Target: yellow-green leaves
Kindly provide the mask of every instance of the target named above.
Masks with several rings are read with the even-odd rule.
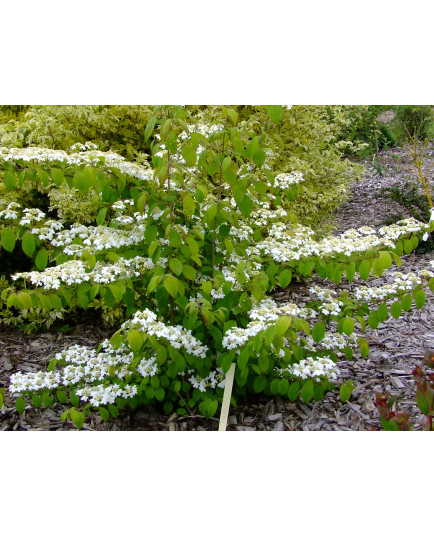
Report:
[[[142,335],[139,331],[134,329],[130,329],[128,332],[128,342],[131,348],[134,352],[138,352],[141,348],[143,343],[142,339]]]
[[[312,380],[308,380],[303,384],[300,395],[301,395],[302,400],[306,403],[310,402],[314,396],[314,385]]]
[[[15,173],[10,171],[6,171],[4,175],[4,179],[3,180],[6,187],[10,190],[15,190],[16,186],[16,180]]]
[[[183,207],[185,215],[189,218],[190,217],[195,213],[196,208],[196,204],[191,194],[187,193],[183,198]]]
[[[292,273],[290,270],[286,269],[281,272],[278,277],[279,284],[283,289],[287,287],[291,281],[292,277]]]
[[[369,277],[371,269],[372,263],[372,261],[364,260],[360,263],[358,271],[360,275],[360,276],[363,280],[367,280]]]
[[[275,327],[275,331],[276,335],[282,335],[287,331],[290,326],[292,322],[292,318],[285,316],[281,316],[276,322]]]
[[[145,130],[144,137],[146,142],[150,137],[155,127],[157,122],[157,118],[156,116],[152,116],[147,123]]]
[[[41,248],[38,252],[35,258],[35,264],[37,268],[41,271],[45,270],[47,266],[48,262],[48,253],[46,249],[45,248]]]
[[[350,336],[353,332],[355,323],[353,318],[349,317],[348,317],[344,319],[343,324],[343,331],[346,335]]]
[[[169,266],[173,273],[178,276],[182,273],[183,270],[183,266],[181,261],[180,261],[176,258],[171,258],[169,261]]]
[[[171,297],[175,298],[178,294],[179,292],[178,279],[174,277],[169,274],[167,274],[163,280],[163,284],[165,288]]]
[[[30,233],[26,233],[23,237],[22,242],[22,247],[23,251],[28,257],[32,257],[36,248],[36,243],[34,235]]]
[[[414,300],[416,305],[418,309],[420,309],[424,306],[426,299],[426,295],[424,290],[422,289],[421,289],[414,292]]]
[[[325,334],[325,326],[324,322],[321,321],[316,323],[312,329],[311,335],[314,341],[318,343],[319,342],[324,338]]]
[[[346,402],[350,399],[354,386],[352,382],[348,381],[341,385],[340,390],[340,395],[341,401],[345,403]]]
[[[272,121],[276,124],[277,124],[281,121],[283,113],[283,106],[281,105],[269,105],[267,108],[268,115]]]
[[[15,233],[11,228],[7,227],[7,228],[3,229],[1,233],[1,244],[4,249],[9,252],[12,252],[14,249],[16,241]]]
[[[192,145],[188,144],[182,148],[182,149],[181,153],[185,160],[188,167],[192,167],[196,165],[197,155],[196,151]]]

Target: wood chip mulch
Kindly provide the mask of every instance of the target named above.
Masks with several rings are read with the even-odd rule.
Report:
[[[424,419],[417,408],[412,371],[416,365],[422,365],[425,348],[434,349],[434,296],[428,292],[425,306],[420,311],[414,306],[397,320],[390,318],[374,332],[368,328],[365,334],[370,346],[369,358],[340,362],[341,381],[352,380],[356,386],[348,403],[341,403],[338,388],[326,394],[323,400],[307,404],[300,402],[293,403],[278,396],[268,399],[259,397],[230,410],[228,431],[360,431],[381,429],[379,416],[375,406],[375,393],[389,391],[396,400],[396,410],[408,412],[415,429],[423,429]],[[6,387],[5,403],[0,412],[0,431],[76,431],[72,423],[60,421],[60,416],[69,407],[56,402],[51,408],[38,409],[28,406],[22,416],[15,410],[14,401],[7,392],[10,375],[18,371],[29,372],[45,369],[54,354],[73,344],[95,345],[111,334],[97,326],[77,325],[68,334],[50,333],[27,335],[17,331],[0,331],[0,387]],[[402,207],[379,195],[381,188],[405,182],[409,176],[410,162],[402,149],[394,149],[380,155],[384,171],[383,176],[378,176],[368,165],[365,179],[353,185],[351,199],[341,207],[336,216],[336,232],[363,225],[380,227],[384,219],[398,210],[403,213]],[[94,431],[144,430],[149,431],[213,431],[218,429],[218,418],[206,419],[198,415],[183,417],[165,414],[152,407],[122,412],[119,418],[104,422],[97,412],[86,419],[83,430]],[[403,265],[398,271],[407,272],[427,268],[434,255],[432,251],[423,255],[412,254],[403,258]],[[275,298],[281,302],[289,300],[301,303],[306,302],[308,293],[306,287],[292,286],[284,292],[276,293]],[[395,267],[370,284],[384,283],[392,277]]]

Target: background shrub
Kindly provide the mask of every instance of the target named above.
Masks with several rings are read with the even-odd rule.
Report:
[[[428,105],[400,105],[394,107],[396,118],[397,135],[399,136],[400,141],[404,141],[408,136],[412,137],[416,137],[420,139],[425,139],[433,136],[434,132],[434,118],[432,106]]]

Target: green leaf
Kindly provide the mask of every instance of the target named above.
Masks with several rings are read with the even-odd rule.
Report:
[[[80,402],[80,400],[79,396],[74,393],[75,392],[71,392],[69,398],[70,402],[73,406],[77,406]]]
[[[365,260],[360,263],[359,268],[359,272],[360,276],[363,280],[367,280],[369,277],[371,269],[371,263],[366,260]]]
[[[267,107],[267,111],[270,118],[274,123],[278,124],[281,120],[283,113],[283,106],[281,105],[270,105]]]
[[[422,289],[419,290],[414,292],[414,300],[416,305],[418,309],[420,309],[424,306],[426,299],[426,295],[424,290]]]
[[[413,250],[413,243],[410,239],[406,239],[404,243],[404,251],[406,254],[410,254]]]
[[[427,400],[425,394],[418,389],[416,392],[416,398],[417,404],[421,412],[426,415],[430,412],[429,405]]]
[[[289,386],[287,395],[291,401],[295,401],[298,398],[300,390],[300,386],[299,382],[294,382]]]
[[[16,401],[15,406],[16,410],[21,414],[24,413],[26,406],[24,399],[21,397],[19,397]]]
[[[101,208],[98,213],[96,218],[96,222],[98,226],[102,226],[104,224],[107,211],[107,208],[105,207],[103,208]]]
[[[284,378],[279,381],[278,389],[278,393],[282,396],[283,396],[287,395],[289,387],[289,384],[288,379]]]
[[[230,108],[226,112],[227,116],[234,125],[237,123],[238,119],[238,114],[235,110]]]
[[[119,411],[118,407],[112,404],[109,404],[108,407],[110,413],[113,418],[117,418],[119,415]]]
[[[242,214],[247,218],[249,217],[253,209],[253,203],[249,196],[245,195],[241,202],[237,202],[238,207]]]
[[[8,227],[4,229],[3,230],[1,234],[1,242],[2,246],[6,251],[11,252],[13,251],[15,246],[16,240],[14,231],[10,228]]]
[[[180,248],[182,244],[182,240],[181,236],[179,232],[173,229],[172,229],[169,234],[169,241],[171,246],[175,248]]]
[[[355,262],[350,262],[347,267],[346,272],[347,278],[350,283],[354,280],[355,272]]]
[[[112,283],[108,284],[108,288],[118,303],[121,301],[124,294],[126,290],[126,288],[123,282],[119,281],[115,282],[117,283]]]
[[[284,334],[292,323],[292,319],[290,317],[284,316],[280,316],[276,322],[275,327],[275,334],[279,336]]]
[[[23,237],[22,242],[22,247],[23,251],[28,257],[32,257],[34,252],[36,248],[36,243],[34,235],[30,233],[26,233]]]
[[[187,217],[191,217],[195,212],[196,208],[196,204],[194,200],[194,199],[190,193],[188,193],[184,196],[183,201],[183,206],[184,212]]]
[[[341,385],[340,390],[340,395],[341,401],[345,403],[346,402],[350,399],[352,391],[352,386],[347,383],[345,383]]]
[[[281,288],[286,288],[289,284],[292,278],[292,272],[289,270],[284,270],[279,274],[278,278],[279,284]]]
[[[23,291],[23,292],[18,293],[17,297],[22,308],[29,309],[33,307],[33,303],[31,297],[28,293]]]
[[[349,317],[348,317],[344,319],[343,326],[343,331],[346,335],[350,336],[353,332],[355,323],[353,318]]]
[[[176,258],[171,258],[169,261],[169,266],[172,271],[178,276],[182,273],[183,269],[183,266],[180,260]]]
[[[153,116],[148,120],[148,121],[146,126],[144,136],[146,142],[150,137],[155,127],[157,121],[157,117]]]
[[[51,176],[53,181],[57,187],[60,187],[63,183],[65,179],[62,170],[59,168],[52,168],[51,171]],[[41,174],[40,176],[41,180],[42,180]]]
[[[166,276],[164,279],[163,284],[168,293],[174,298],[178,295],[178,280],[172,276],[173,277]]]
[[[74,177],[74,185],[85,197],[87,196],[89,192],[90,182],[88,179],[87,175],[82,171],[77,171]]]
[[[129,345],[134,352],[138,352],[141,348],[143,343],[142,335],[139,331],[134,329],[130,329],[128,332],[128,341]]]
[[[40,408],[42,405],[42,400],[39,395],[34,394],[31,399],[32,403],[35,408]]]
[[[311,334],[314,341],[318,343],[319,342],[324,338],[325,334],[325,326],[324,322],[320,321],[315,324],[312,330]]]
[[[378,308],[376,313],[377,313],[378,320],[381,322],[384,322],[388,317],[388,309],[386,304],[384,303],[382,303]]]
[[[65,404],[67,403],[67,397],[65,392],[59,389],[56,393],[57,398],[60,403]]]
[[[110,417],[110,413],[109,412],[106,408],[102,407],[100,407],[99,410],[100,415],[103,421],[107,422],[108,421]]]
[[[266,377],[264,376],[257,376],[254,381],[253,384],[253,389],[255,393],[259,393],[263,391],[266,385],[267,381]]]
[[[53,403],[53,401],[52,397],[45,393],[42,396],[42,401],[45,407],[48,408],[52,407]]]
[[[250,356],[250,352],[248,348],[243,348],[238,356],[237,361],[238,366],[240,370],[243,370],[247,365]]]
[[[35,258],[35,264],[37,268],[41,271],[45,270],[47,266],[48,262],[48,253],[46,249],[45,248],[41,248],[38,252]]]
[[[263,165],[266,159],[266,154],[264,150],[260,149],[254,154],[253,159],[253,161],[258,168],[261,168]]]
[[[185,160],[188,167],[192,167],[195,166],[197,158],[197,154],[193,146],[189,144],[186,144],[182,149],[181,153]]]
[[[374,311],[372,311],[369,315],[368,319],[368,323],[372,330],[376,330],[378,327],[380,322],[377,313]]]
[[[366,357],[369,355],[369,347],[367,342],[366,339],[362,338],[358,338],[358,342],[361,353],[361,357],[365,358]]]
[[[52,372],[55,368],[57,364],[57,360],[56,358],[52,358],[49,363],[48,368],[48,372]]]
[[[402,309],[401,310],[401,305],[399,301],[396,301],[391,305],[390,310],[391,315],[396,319],[399,319],[401,315]]]
[[[16,182],[15,173],[14,173],[10,171],[6,171],[4,177],[4,183],[6,187],[10,190],[15,190],[16,186]]]
[[[192,266],[184,264],[182,268],[182,272],[186,279],[193,281],[196,279],[196,271]]]
[[[412,296],[409,294],[404,295],[401,300],[402,309],[407,312],[411,309],[412,303]]]
[[[312,380],[308,380],[303,386],[301,390],[301,396],[302,400],[306,403],[310,402],[314,396],[314,385]]]
[[[72,421],[78,429],[82,429],[84,422],[84,416],[82,412],[78,411],[74,408],[73,407],[70,411],[70,417]]]

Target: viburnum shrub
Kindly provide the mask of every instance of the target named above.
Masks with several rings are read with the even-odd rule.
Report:
[[[76,146],[73,152],[36,148],[0,150],[3,180],[10,191],[31,186],[43,193],[53,188],[66,188],[85,198],[91,196],[99,199],[95,225],[77,224],[57,217],[55,209],[24,208],[13,201],[0,213],[2,248],[9,254],[20,247],[36,269],[10,274],[15,286],[6,287],[0,295],[8,310],[30,310],[34,308],[61,313],[70,306],[87,309],[98,303],[113,309],[123,306],[123,319],[114,335],[95,348],[76,345],[54,355],[46,372],[13,374],[8,391],[17,396],[16,409],[23,413],[28,396],[36,407],[53,405],[53,393],[60,402],[73,404],[62,416],[81,427],[88,412],[97,407],[103,419],[118,415],[120,409],[159,402],[165,412],[176,411],[182,415],[198,410],[204,417],[214,416],[222,399],[226,371],[236,362],[232,402],[251,393],[278,394],[291,400],[320,400],[339,378],[338,357],[352,358],[356,351],[366,358],[369,350],[363,334],[367,321],[373,330],[390,315],[396,318],[413,305],[423,307],[426,286],[434,287],[434,273],[426,269],[420,274],[396,274],[394,283],[380,287],[361,286],[341,293],[311,285],[311,299],[305,306],[292,303],[278,305],[269,294],[276,288],[287,288],[293,280],[304,280],[314,274],[338,284],[344,277],[350,281],[367,280],[372,272],[379,277],[404,252],[410,253],[430,226],[410,218],[376,232],[368,226],[316,241],[313,230],[298,224],[292,212],[284,207],[296,201],[303,174],[274,169],[266,154],[278,135],[283,106],[270,106],[260,134],[244,130],[234,108],[224,108],[218,121],[203,123],[181,106],[157,106],[142,135],[152,141],[152,167],[129,163],[114,153],[103,153],[90,146]],[[351,395],[352,383],[340,390],[344,400]]]

